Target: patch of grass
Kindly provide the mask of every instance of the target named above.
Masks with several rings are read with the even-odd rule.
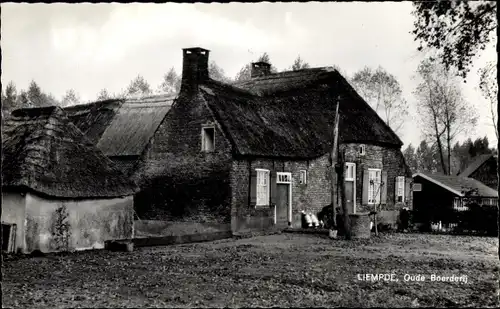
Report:
[[[48,306],[56,308],[77,307],[272,307],[437,307],[498,306],[496,293],[499,264],[496,254],[496,238],[406,234],[385,234],[366,240],[332,240],[322,235],[285,234],[261,235],[250,238],[226,239],[212,242],[160,247],[140,248],[130,253],[120,253],[101,250],[61,256],[56,259],[48,257],[3,261],[3,306],[8,307],[31,307]],[[431,274],[446,275],[467,275],[468,283],[404,281],[404,274],[420,274],[430,278]],[[396,273],[399,282],[370,281],[358,281],[358,274],[372,274],[377,273]]]

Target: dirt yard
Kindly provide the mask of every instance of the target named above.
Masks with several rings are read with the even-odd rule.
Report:
[[[364,241],[333,241],[322,235],[280,234],[235,240],[231,239],[213,242],[162,247],[139,248],[130,254],[104,251],[82,252],[66,256],[51,256],[3,261],[3,307],[117,307],[273,307],[334,307],[338,306],[353,307],[498,307],[497,293],[499,264],[496,254],[497,238],[488,238],[440,235],[390,234]],[[393,281],[362,281],[363,274],[394,273]],[[439,276],[467,276],[467,282],[431,282],[431,274]],[[416,280],[418,275],[424,276],[426,281],[405,281],[405,274]]]

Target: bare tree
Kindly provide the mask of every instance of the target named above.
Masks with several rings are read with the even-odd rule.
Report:
[[[111,96],[106,88],[102,88],[97,97],[98,102],[99,101],[106,100],[111,98]]]
[[[181,81],[181,76],[179,76],[173,67],[164,75],[162,83],[158,86],[157,92],[161,93],[172,94],[177,93],[180,91]]]
[[[208,69],[210,78],[214,80],[226,83],[230,83],[231,81],[225,74],[224,70],[213,61],[211,61]]]
[[[245,65],[244,65],[236,75],[235,80],[235,82],[240,82],[248,80],[252,79],[251,78],[251,64],[249,63]]]
[[[303,60],[299,55],[294,61],[293,65],[291,66],[290,70],[295,71],[309,68],[310,66],[307,62],[303,61]]]
[[[454,73],[446,68],[444,65],[432,59],[426,59],[419,65],[417,73],[420,79],[420,81],[414,93],[417,98],[420,116],[422,121],[424,134],[432,139],[436,144],[438,149],[441,166],[443,173],[450,175],[452,150],[452,143],[458,134],[465,132],[475,124],[477,120],[476,112],[469,107],[462,96],[459,81]],[[445,146],[446,150],[447,159],[444,158]]]
[[[444,134],[446,130],[443,123],[439,120],[442,113],[442,106],[439,102],[439,99],[436,95],[439,84],[437,73],[433,69],[433,64],[427,60],[421,63],[418,68],[417,73],[422,80],[416,89],[414,93],[417,97],[419,112],[423,125],[423,132],[426,136],[437,143],[442,171],[446,174],[446,170],[442,140]]]
[[[372,107],[386,123],[389,126],[397,133],[401,130],[408,114],[408,105],[402,96],[402,91],[400,85],[395,76],[389,73],[380,66],[375,71],[368,67],[354,74],[351,80],[352,85],[358,92]]]
[[[61,101],[62,106],[69,106],[76,105],[80,103],[80,97],[78,93],[73,89],[68,89],[70,90],[67,90]]]
[[[145,80],[143,76],[139,75],[137,77],[132,80],[127,88],[125,96],[128,97],[134,97],[148,95],[152,93],[151,87],[150,87],[149,83]]]
[[[17,106],[17,92],[15,84],[11,81],[7,84],[7,85],[5,89],[5,96],[2,91],[2,111],[7,110],[12,110],[16,108]]]
[[[480,83],[479,87],[482,94],[489,102],[492,123],[494,128],[497,139],[498,141],[498,129],[497,125],[498,115],[497,113],[498,109],[498,95],[497,72],[497,68],[495,64],[490,61],[485,67],[479,70],[480,76]]]

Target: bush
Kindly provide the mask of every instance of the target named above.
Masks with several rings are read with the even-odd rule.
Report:
[[[469,209],[458,214],[456,219],[458,224],[457,231],[474,231],[477,233],[492,236],[498,235],[497,218],[497,211],[496,207],[486,206],[481,206],[476,203],[469,204]]]

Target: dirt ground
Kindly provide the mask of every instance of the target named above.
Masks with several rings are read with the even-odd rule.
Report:
[[[44,257],[7,260],[2,263],[3,278],[2,283],[3,307],[49,307],[53,308],[72,307],[158,307],[312,307],[495,307],[499,306],[497,293],[499,264],[496,254],[498,243],[496,238],[439,235],[389,234],[362,241],[331,240],[322,235],[280,234],[240,239],[231,239],[212,242],[161,247],[138,248],[130,253],[101,251],[81,252],[65,256],[48,255]],[[392,273],[397,281],[359,281],[359,274]],[[467,276],[467,283],[430,281],[432,273],[439,276]],[[413,276],[420,275],[425,277],[425,281],[405,281],[405,274]]]

